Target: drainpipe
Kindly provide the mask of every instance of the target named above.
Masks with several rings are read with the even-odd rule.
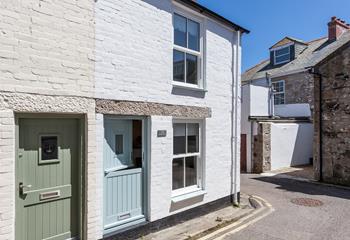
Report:
[[[269,89],[269,113],[268,113],[270,117],[274,117],[274,97],[272,83],[270,75],[267,71],[266,74],[266,79]]]
[[[232,91],[232,109],[231,114],[232,124],[231,122],[232,130],[231,145],[232,165],[231,174],[233,182],[231,185],[233,192],[233,199],[231,199],[234,205],[239,205],[238,188],[238,184],[237,182],[240,169],[238,169],[238,141],[240,137],[238,134],[239,132],[238,127],[238,102],[239,100],[238,95],[240,90],[239,77],[239,62],[240,58],[239,53],[240,40],[241,34],[240,36],[240,31],[237,31],[236,52],[234,44],[232,47],[232,72],[233,76]],[[233,33],[233,38],[236,36]]]
[[[322,119],[323,111],[322,104],[323,96],[322,98],[323,79],[323,75],[315,70],[315,68],[311,68],[310,70],[309,68],[309,73],[314,75],[317,76],[318,76],[319,84],[319,92],[318,90],[319,98],[319,141],[320,141],[319,148],[319,164],[320,168],[319,173],[319,181],[323,181],[323,152],[322,154],[323,139],[322,135],[323,129],[323,123]]]

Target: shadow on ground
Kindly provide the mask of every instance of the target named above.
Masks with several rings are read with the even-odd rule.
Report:
[[[292,179],[281,178],[277,175],[272,177],[266,177],[264,176],[251,178],[254,180],[269,183],[276,185],[276,188],[279,189],[291,192],[297,192],[306,194],[311,195],[321,195],[334,197],[346,199],[350,200],[350,190],[319,184],[304,182]]]

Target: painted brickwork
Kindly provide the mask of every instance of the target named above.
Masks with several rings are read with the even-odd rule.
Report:
[[[322,133],[322,145],[323,181],[339,184],[350,185],[350,129],[349,125],[350,121],[350,81],[349,77],[350,71],[350,47],[347,43],[347,47],[337,52],[330,58],[318,66],[318,71],[323,74],[322,103],[320,103],[319,94],[319,80],[315,80],[315,128],[314,163],[316,178],[320,179],[320,158],[319,154],[320,138],[319,138]],[[319,125],[320,118],[319,117],[320,106],[322,106],[322,130],[320,130]]]
[[[174,8],[172,1],[144,0],[101,0],[97,1],[83,0],[75,1],[5,0],[0,2],[0,201],[0,239],[14,239],[15,213],[14,209],[15,149],[15,113],[31,113],[80,114],[85,116],[86,158],[86,193],[84,233],[84,239],[101,239],[103,232],[102,220],[103,170],[101,147],[103,143],[103,115],[95,113],[95,98],[158,103],[198,107],[206,118],[204,138],[206,149],[203,153],[205,166],[205,188],[208,192],[201,202],[186,202],[187,205],[171,205],[172,137],[172,116],[151,116],[150,188],[149,217],[151,221],[227,196],[231,194],[232,142],[232,109],[232,80],[235,74],[240,75],[240,47],[237,47],[237,34],[215,21],[203,18],[205,29],[205,66],[206,91],[197,91],[175,88],[172,84],[173,38],[172,15]],[[157,130],[167,130],[168,134],[165,139],[156,137]],[[234,140],[239,145],[239,133]],[[240,76],[236,80],[240,90]],[[240,114],[240,101],[236,109]],[[239,177],[236,183],[239,192]],[[239,155],[238,149],[234,154]]]
[[[93,11],[93,1],[87,0],[72,1],[10,0],[2,0],[0,4],[0,42],[1,46],[0,55],[0,91],[25,92],[55,95],[64,95],[91,96],[93,89],[93,64],[92,57],[94,40]]]
[[[15,121],[13,112],[9,110],[0,110],[0,176],[0,239],[9,240],[14,239],[14,217],[15,203],[14,199],[15,181],[14,171],[15,161],[14,147],[15,143]]]
[[[93,99],[74,97],[50,96],[28,94],[16,93],[0,93],[0,164],[2,171],[0,171],[0,194],[1,198],[0,217],[0,239],[14,239],[14,232],[15,214],[14,209],[15,197],[14,192],[15,188],[14,184],[15,176],[15,125],[14,112],[25,113],[61,113],[82,114],[86,114],[86,144],[87,148],[86,155],[86,165],[87,187],[86,198],[87,196],[86,210],[88,234],[85,239],[96,239],[102,236],[101,231],[100,219],[102,214],[98,205],[102,190],[102,185],[98,184],[101,174],[101,167],[96,161],[96,157],[95,102]]]
[[[96,239],[102,237],[99,222],[102,214],[98,205],[99,189],[103,188],[98,182],[101,169],[96,162],[95,102],[92,98],[94,82],[93,76],[94,66],[93,56],[94,40],[94,27],[93,23],[94,9],[94,2],[89,0],[73,1],[5,0],[0,2],[0,143],[0,239],[14,239],[15,213],[14,209],[15,199],[14,190],[15,170],[14,166],[15,162],[15,128],[14,113],[57,113],[84,114],[86,118],[86,156],[87,184],[86,222],[87,234],[84,239]]]
[[[173,54],[173,31],[172,14],[175,8],[171,1],[146,0],[148,1],[130,0],[109,1],[104,0],[96,2],[96,71],[95,75],[96,83],[96,98],[160,103],[211,108],[211,116],[206,120],[205,153],[205,180],[207,193],[203,201],[191,203],[181,206],[171,205],[171,196],[172,146],[172,117],[152,116],[151,157],[150,217],[152,221],[195,206],[227,196],[231,193],[231,144],[232,128],[231,124],[232,98],[232,62],[234,58],[232,46],[237,39],[236,34],[214,21],[207,19],[203,19],[203,27],[205,27],[205,55],[207,92],[174,88],[172,84]],[[167,138],[156,138],[156,130],[168,130]],[[240,68],[240,61],[236,62],[235,71]],[[239,133],[236,141],[239,141]]]

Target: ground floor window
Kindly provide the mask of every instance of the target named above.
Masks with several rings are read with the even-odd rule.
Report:
[[[191,122],[177,121],[173,123],[173,149],[172,172],[172,188],[174,195],[180,194],[189,191],[201,188],[200,176],[202,175],[201,170],[202,163],[201,162],[201,122]]]

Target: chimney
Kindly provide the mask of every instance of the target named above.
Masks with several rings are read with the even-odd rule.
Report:
[[[329,41],[336,41],[342,34],[350,29],[350,25],[348,24],[344,21],[336,17],[332,17],[330,22],[328,24],[328,37]]]

